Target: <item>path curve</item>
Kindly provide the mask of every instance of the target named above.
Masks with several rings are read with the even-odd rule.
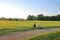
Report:
[[[53,31],[58,30],[60,30],[60,28],[54,28],[50,29],[44,29],[34,30],[22,32],[14,32],[14,33],[2,36],[0,36],[0,40],[23,40],[28,37],[34,36],[35,35],[44,33]]]

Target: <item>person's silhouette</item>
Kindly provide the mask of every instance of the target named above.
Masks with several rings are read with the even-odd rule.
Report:
[[[36,24],[34,23],[33,27],[36,27]]]

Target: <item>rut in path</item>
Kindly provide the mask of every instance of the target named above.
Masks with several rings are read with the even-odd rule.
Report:
[[[44,29],[34,30],[22,32],[15,32],[7,35],[1,36],[0,35],[0,40],[23,40],[28,37],[34,36],[35,35],[44,33],[53,31],[58,30],[60,30],[60,28],[54,28],[50,29]]]

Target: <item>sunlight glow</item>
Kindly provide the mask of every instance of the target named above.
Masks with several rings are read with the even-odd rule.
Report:
[[[2,5],[0,5],[0,17],[13,18],[11,17],[16,18],[21,18],[25,17],[26,18],[25,14],[26,16],[26,12],[25,11],[21,9],[22,10],[12,7],[14,8]]]

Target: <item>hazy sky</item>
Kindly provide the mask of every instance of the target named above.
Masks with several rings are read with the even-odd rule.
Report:
[[[0,17],[4,17],[9,18],[9,17],[18,18],[25,18],[29,15],[35,15],[40,14],[49,15],[53,15],[60,14],[60,0],[0,0]]]

